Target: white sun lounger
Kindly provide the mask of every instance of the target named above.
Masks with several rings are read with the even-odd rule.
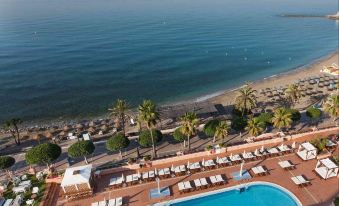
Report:
[[[116,206],[122,206],[123,202],[123,198],[122,197],[118,197],[117,199],[116,197]]]
[[[189,181],[185,181],[187,182],[184,182],[185,189],[192,189],[192,187]]]
[[[107,204],[107,202],[105,201],[100,201],[98,205],[99,206],[106,206]]]
[[[108,205],[106,206],[116,206],[116,199],[111,199],[108,201]]]
[[[200,180],[199,179],[195,179],[194,182],[195,186],[197,187],[201,187],[202,186]]]
[[[95,202],[90,205],[92,206],[98,206],[100,204],[97,202]]]
[[[211,176],[209,177],[212,184],[214,184],[218,183],[217,178],[216,180],[215,176]]]
[[[207,180],[205,179],[207,178],[200,178],[200,182],[202,186],[207,186],[208,184]]]
[[[296,177],[291,177],[292,181],[297,185],[301,185],[302,183],[303,182],[299,182],[301,181]]]
[[[178,185],[179,190],[180,192],[186,189],[185,188],[185,187],[183,182],[179,182]]]
[[[251,168],[251,169],[255,175],[257,175],[261,173],[258,169],[257,167],[255,167]]]
[[[225,181],[222,177],[221,175],[216,175],[215,177],[217,181],[223,183]]]

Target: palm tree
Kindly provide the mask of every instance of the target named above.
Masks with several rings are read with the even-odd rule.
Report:
[[[248,131],[251,136],[258,136],[263,130],[263,125],[261,121],[260,122],[258,118],[254,118],[252,117],[248,120],[246,130]]]
[[[156,149],[154,140],[152,130],[156,125],[158,119],[159,121],[160,117],[160,116],[156,108],[156,105],[150,100],[144,100],[142,104],[138,106],[140,107],[138,109],[139,113],[138,122],[140,123],[144,122],[146,126],[150,133],[151,137],[153,154],[153,158],[156,158],[157,154],[156,153]]]
[[[216,140],[216,138],[221,139],[222,139],[222,144],[224,141],[224,137],[225,139],[228,135],[230,130],[230,124],[228,122],[224,121],[220,121],[216,128],[213,141],[214,143]]]
[[[242,116],[244,115],[245,111],[248,111],[252,109],[256,106],[257,103],[256,90],[254,90],[250,87],[247,84],[246,86],[240,89],[237,93],[237,95],[235,101],[235,107],[241,111],[242,112]]]
[[[326,101],[323,105],[323,107],[324,111],[330,115],[332,118],[333,116],[333,121],[336,121],[336,119],[339,115],[339,96],[337,95],[332,95],[328,97]]]
[[[12,118],[14,119],[7,120],[4,124],[3,126],[5,130],[9,131],[14,139],[16,144],[16,145],[20,145],[21,143],[20,139],[20,135],[18,125],[22,123],[23,121],[21,119],[17,118]]]
[[[119,122],[119,123],[122,127],[123,133],[125,136],[125,132],[126,114],[127,109],[128,111],[129,106],[126,100],[118,99],[117,100],[113,106],[114,107],[107,109],[110,111],[110,115],[113,117],[118,118]]]
[[[186,112],[180,119],[182,125],[181,128],[181,132],[185,135],[187,136],[188,150],[190,150],[190,139],[195,133],[196,135],[196,128],[198,124],[198,119],[196,113],[192,112]]]
[[[298,84],[290,84],[286,90],[285,93],[285,95],[289,101],[290,101],[292,105],[299,101],[299,100],[301,97],[301,90]]]
[[[272,124],[273,122],[274,127],[278,128],[280,130],[284,127],[289,127],[292,123],[293,122],[292,118],[292,114],[285,109],[283,108],[278,108],[274,113],[274,115],[272,119]]]

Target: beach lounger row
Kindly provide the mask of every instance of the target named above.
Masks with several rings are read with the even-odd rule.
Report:
[[[214,186],[222,185],[227,183],[225,179],[221,176],[223,175],[214,175],[216,176],[211,176],[207,178],[200,178],[193,180],[194,185],[193,187],[190,181],[180,182],[179,181],[178,186],[179,192],[180,194],[197,190],[199,190],[207,188]],[[209,182],[207,180],[208,178]]]
[[[118,197],[118,198],[106,200],[101,201],[92,203],[91,206],[122,206],[123,204],[123,199],[122,197]]]
[[[297,176],[291,177],[291,179],[294,183],[300,187],[311,185],[311,182],[303,177],[304,176],[301,175]]]

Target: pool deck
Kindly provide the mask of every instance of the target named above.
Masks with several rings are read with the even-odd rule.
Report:
[[[321,205],[328,206],[333,199],[339,192],[339,181],[338,177],[331,178],[326,180],[322,179],[313,171],[316,165],[317,160],[302,161],[295,153],[245,163],[243,169],[249,169],[254,166],[262,165],[268,168],[270,175],[266,176],[257,176],[248,180],[236,181],[231,178],[231,173],[236,172],[240,170],[240,165],[224,167],[188,175],[164,179],[159,182],[161,187],[169,186],[171,191],[171,196],[157,199],[150,199],[149,194],[149,190],[158,186],[156,182],[143,183],[136,185],[108,191],[104,189],[108,185],[110,177],[121,176],[121,173],[117,173],[103,176],[96,180],[95,195],[90,198],[68,202],[60,196],[57,205],[62,206],[85,206],[89,205],[93,202],[101,201],[105,198],[106,200],[112,198],[123,197],[124,205],[137,206],[144,206],[173,199],[184,197],[237,185],[248,182],[259,181],[269,182],[277,184],[285,188],[294,194],[301,202],[305,206]],[[228,183],[224,185],[191,192],[182,194],[179,194],[177,183],[184,181],[191,181],[198,178],[206,177],[221,174],[227,177]],[[312,185],[302,188],[300,188],[291,181],[291,176],[303,175],[311,181]],[[297,165],[295,170],[286,171],[279,166],[278,161],[288,160]],[[172,162],[174,166],[183,164],[187,164],[187,161]],[[215,159],[217,155],[209,155],[205,157],[205,161],[209,159]],[[171,167],[172,164],[165,164],[161,167],[157,166],[157,169]],[[298,140],[298,142],[308,140],[315,137],[306,137]],[[138,170],[141,172],[151,170],[155,168],[145,168]],[[136,171],[124,172],[124,175],[136,173]],[[191,163],[201,160],[202,159],[190,159]],[[245,151],[254,151],[256,148],[249,148]],[[217,156],[221,157],[230,155],[225,153]],[[339,149],[337,148],[334,154],[339,155]],[[243,151],[231,152],[234,154],[242,153]],[[286,144],[291,144],[291,142],[286,142]]]

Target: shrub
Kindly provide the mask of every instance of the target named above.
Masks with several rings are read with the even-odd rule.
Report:
[[[206,146],[205,150],[206,148],[206,151],[209,151],[213,149],[213,146],[211,145],[207,145],[209,146]]]
[[[125,148],[130,144],[130,140],[122,133],[118,133],[107,140],[106,144],[106,148],[111,151],[120,151]]]
[[[44,143],[34,147],[27,152],[25,156],[26,162],[29,164],[46,164],[48,165],[59,157],[61,153],[61,147],[56,144],[48,143]]]
[[[15,159],[13,157],[9,156],[0,156],[0,168],[1,170],[9,168],[15,164]]]
[[[213,137],[215,133],[216,129],[216,128],[219,124],[220,121],[218,120],[211,120],[209,121],[205,124],[205,125],[203,129],[204,133],[209,137]]]
[[[263,127],[266,127],[272,124],[272,122],[273,114],[271,113],[262,113],[257,117],[256,117]]]
[[[145,131],[141,131],[139,137],[139,144],[143,147],[148,147],[152,146],[152,141],[151,136],[149,130],[143,130]],[[163,136],[161,132],[158,130],[153,129],[152,132],[155,144],[161,141]]]
[[[306,114],[309,118],[313,119],[317,119],[320,118],[321,114],[321,110],[317,108],[313,107],[311,107],[307,109]]]
[[[318,150],[318,152],[322,152],[326,147],[328,140],[325,138],[318,138],[320,139],[315,139],[311,141],[311,145],[312,143]]]
[[[299,121],[301,117],[301,116],[300,112],[296,109],[289,108],[285,108],[286,111],[292,115],[292,118],[293,122]]]
[[[186,140],[186,136],[181,132],[181,127],[180,127],[176,129],[173,134],[174,139],[179,142],[184,142],[182,141]]]
[[[242,131],[247,125],[247,121],[244,117],[236,116],[234,117],[233,117],[231,125],[231,128],[237,131]]]
[[[75,143],[68,148],[68,155],[71,157],[75,158],[84,156],[84,157],[93,153],[95,149],[95,147],[92,141],[79,141]]]

